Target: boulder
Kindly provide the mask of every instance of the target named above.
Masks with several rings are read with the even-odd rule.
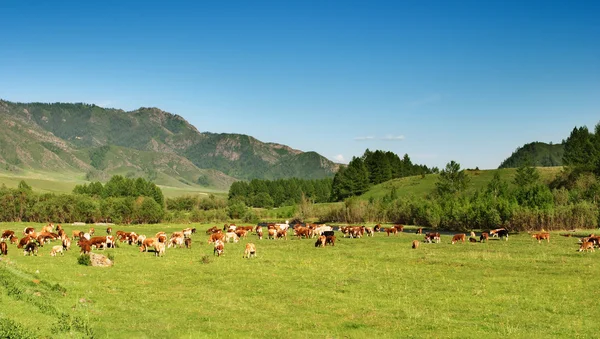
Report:
[[[113,265],[113,262],[105,256],[100,254],[90,253],[90,259],[93,267],[94,266],[105,267],[109,267]]]

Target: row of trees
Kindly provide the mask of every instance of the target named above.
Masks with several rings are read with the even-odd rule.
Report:
[[[151,197],[162,207],[166,203],[161,189],[155,184],[141,177],[136,179],[128,178],[119,175],[115,175],[104,185],[100,182],[93,182],[89,184],[77,185],[73,190],[73,194],[79,194],[102,198],[117,197],[138,197],[140,196]]]
[[[290,179],[266,180],[254,179],[249,182],[241,181],[235,182],[231,185],[228,196],[229,200],[233,200],[242,202],[248,206],[263,208],[268,208],[293,205],[300,203],[303,196],[316,203],[330,202],[332,179],[308,180],[293,178]]]
[[[407,153],[401,160],[394,152],[386,152],[379,150],[373,152],[367,149],[362,157],[353,157],[347,167],[341,167],[334,177],[332,187],[332,201],[339,201],[352,196],[360,195],[367,191],[371,186],[394,179],[408,176],[429,174],[438,172],[437,168],[430,169],[424,165],[413,164]]]

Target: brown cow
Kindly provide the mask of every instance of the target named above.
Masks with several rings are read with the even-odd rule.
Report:
[[[310,229],[306,227],[299,227],[294,229],[294,235],[300,238],[304,236],[305,238],[309,238],[311,234],[311,229]]]
[[[404,225],[399,224],[395,224],[397,225],[394,225],[394,229],[395,227],[399,232],[403,232],[404,230]]]
[[[154,247],[156,240],[155,238],[145,238],[140,248],[140,252],[147,252],[147,251],[149,247]]]
[[[156,241],[158,242],[154,242],[154,249],[155,253],[154,254],[159,257],[164,255],[165,253],[165,244],[164,242]]]
[[[587,252],[588,250],[592,250],[590,251],[595,252],[593,243],[587,241],[582,243],[578,251],[581,252],[585,250]]]
[[[210,235],[208,240],[208,244],[215,242],[218,240],[221,241],[224,239],[225,235],[222,233],[214,233]]]
[[[277,231],[276,237],[277,239],[281,238],[285,238],[283,239],[287,240],[287,231],[285,230],[281,230]]]
[[[245,249],[244,255],[243,258],[257,257],[256,256],[256,248],[254,244],[252,243],[247,243]]]
[[[35,238],[31,236],[25,236],[20,240],[18,246],[17,244],[17,248],[21,249],[22,248],[28,244],[33,241],[35,241]]]
[[[438,243],[441,242],[441,236],[439,232],[430,232],[425,234],[425,241],[429,243],[434,242]]]
[[[36,244],[33,242],[31,242],[26,245],[24,249],[24,255],[35,255],[37,256],[38,249]]]
[[[399,230],[394,227],[389,227],[391,228],[386,228],[384,229],[388,236],[389,237],[391,232],[392,233],[395,234],[397,237],[398,231]]]
[[[471,243],[476,243],[477,241],[477,239],[473,237],[470,237],[469,240]]]
[[[83,238],[84,232],[83,232],[79,230],[73,230],[72,233],[72,240],[76,240],[74,239],[76,238],[80,239]]]
[[[1,238],[0,236],[0,241],[7,240],[14,236],[14,231],[10,230],[6,230],[4,231],[3,232]]]
[[[45,226],[43,226],[41,231],[42,233],[44,232],[48,232],[48,233],[53,231],[54,227],[54,225],[50,223],[51,224],[49,224]]]
[[[322,235],[321,234],[315,243],[315,247],[324,247],[326,242],[326,236]]]
[[[374,226],[373,230],[376,232],[380,232],[381,230],[381,226],[382,225],[378,224]]]
[[[91,252],[91,245],[90,241],[85,239],[86,238],[80,238],[80,239],[77,244],[81,249],[80,252],[81,255],[88,254]]]
[[[268,239],[275,239],[275,237],[277,233],[277,231],[273,228],[269,228],[268,231]]]
[[[111,235],[112,233],[112,227],[107,227],[106,231],[107,235]]]
[[[1,243],[0,241],[0,254],[5,255],[7,255],[8,244],[7,246],[6,242],[2,241]]]
[[[191,249],[191,247],[192,239],[190,238],[186,238],[184,242],[185,243],[185,247],[189,249]]]
[[[208,229],[207,229],[206,233],[207,235],[210,234],[219,232],[220,230],[215,226],[216,227],[212,227]]]
[[[62,242],[63,249],[66,251],[66,250],[70,250],[71,242],[71,240],[67,237],[63,239]]]
[[[334,235],[329,235],[327,236],[326,237],[326,241],[325,243],[326,245],[329,244],[332,246],[336,245],[335,244],[336,238]]]
[[[412,248],[415,249],[417,249],[418,248],[420,243],[419,242],[418,240],[413,240],[412,244]]]
[[[249,232],[241,227],[240,227],[236,229],[235,234],[240,238],[246,238],[248,233]]]
[[[261,226],[257,226],[255,231],[259,239],[263,239],[263,231]]]
[[[536,238],[534,239],[538,240],[538,243],[541,243],[542,240],[547,240],[548,243],[551,235],[548,233],[537,233],[532,235],[532,238]]]
[[[458,234],[453,236],[451,243],[454,244],[459,241],[462,241],[462,243],[465,243],[466,238],[466,234]]]
[[[418,228],[416,232],[416,234],[422,234],[423,232],[423,228]]]
[[[95,228],[91,227],[89,230],[89,232],[88,232],[91,236],[94,235],[95,231]]]
[[[33,235],[35,233],[35,229],[32,227],[28,227],[24,229],[23,233],[26,235]]]
[[[18,237],[14,236],[13,235],[10,239],[10,243],[13,244],[17,244],[19,240]]]

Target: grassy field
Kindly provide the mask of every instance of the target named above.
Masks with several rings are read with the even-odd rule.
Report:
[[[59,174],[30,172],[17,176],[0,172],[0,185],[5,185],[10,188],[16,188],[21,180],[24,180],[27,184],[31,186],[34,191],[42,193],[54,193],[58,194],[65,193],[71,193],[75,186],[90,183],[75,176],[70,177],[66,177]],[[207,196],[210,194],[220,195],[224,196],[227,192],[210,188],[201,187],[196,185],[183,187],[165,186],[158,185],[162,190],[165,197],[175,197],[185,195],[198,195]]]
[[[81,337],[90,329],[96,338],[206,338],[210,337],[283,338],[353,338],[442,337],[446,338],[555,337],[597,337],[600,330],[600,311],[594,292],[599,286],[596,278],[600,272],[599,253],[577,253],[576,239],[552,235],[551,242],[538,244],[528,234],[512,235],[509,241],[491,240],[487,243],[450,244],[450,236],[443,235],[441,244],[422,244],[418,251],[410,248],[411,240],[423,238],[408,232],[389,238],[380,233],[373,238],[343,239],[340,234],[335,247],[315,248],[312,240],[259,240],[254,236],[237,244],[226,244],[224,257],[214,257],[203,230],[212,225],[193,225],[202,231],[194,235],[192,249],[168,249],[165,257],[157,258],[151,253],[140,253],[137,248],[126,245],[105,251],[115,256],[115,265],[110,268],[85,267],[77,264],[77,248],[60,257],[49,257],[50,247],[46,245],[37,257],[25,257],[13,245],[9,245],[9,254],[0,261],[0,318],[20,324],[39,337]],[[169,232],[181,229],[188,225],[140,225],[114,228],[148,234],[161,230]],[[244,244],[249,241],[257,244],[258,258],[242,259]],[[1,224],[0,228],[21,231],[26,224]],[[76,227],[66,226],[68,232]]]
[[[423,177],[417,176],[395,179],[372,187],[372,188],[360,197],[364,199],[375,198],[382,198],[386,195],[389,195],[393,187],[396,187],[398,197],[409,196],[425,196],[433,192],[439,176],[438,174],[430,174]],[[509,169],[469,171],[465,172],[470,176],[470,183],[466,192],[472,192],[486,187],[493,177],[496,172],[500,174],[501,179],[507,181],[511,186],[517,169],[512,168]],[[562,167],[538,167],[542,181],[548,183],[555,178],[558,173],[562,170]]]

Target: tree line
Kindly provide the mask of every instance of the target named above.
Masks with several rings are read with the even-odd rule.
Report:
[[[294,178],[288,179],[268,180],[254,179],[249,182],[243,181],[234,182],[231,186],[229,192],[228,197],[230,201],[242,202],[247,206],[262,208],[269,208],[294,205],[300,203],[303,196],[315,203],[322,203],[330,201],[331,193],[332,179],[328,178],[315,180],[310,180]]]

